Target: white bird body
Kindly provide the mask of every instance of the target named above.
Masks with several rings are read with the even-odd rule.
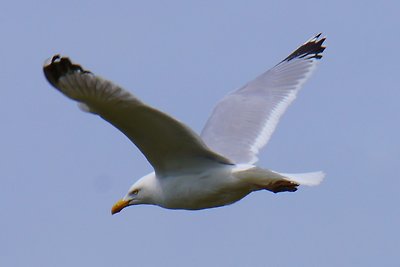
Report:
[[[138,181],[140,188],[142,183],[145,184],[147,189],[147,184],[151,184],[150,188],[155,191],[150,194],[149,203],[155,205],[170,209],[180,209],[195,210],[221,206],[230,204],[242,198],[251,192],[250,188],[244,187],[236,177],[232,173],[232,166],[228,165],[213,169],[206,169],[201,172],[194,174],[188,174],[176,175],[165,177],[158,177],[154,172],[145,176]],[[134,188],[139,185],[135,184]],[[129,198],[128,194],[125,198]]]
[[[131,188],[128,192],[132,192],[136,188],[149,188],[150,191],[143,193],[140,200],[141,204],[147,204],[156,205],[170,209],[179,209],[196,210],[217,207],[231,204],[241,199],[252,192],[265,189],[275,192],[285,191],[291,187],[294,191],[296,185],[304,183],[296,181],[295,174],[289,174],[285,175],[269,170],[259,168],[253,165],[242,164],[240,165],[231,165],[221,164],[221,166],[215,167],[205,168],[199,172],[188,173],[168,176],[157,176],[155,172],[152,172],[138,180]],[[304,179],[310,186],[319,184],[323,178],[324,172],[314,172],[299,174],[307,177]],[[128,193],[123,199],[127,199],[130,197]]]
[[[100,116],[112,124],[127,136],[142,152],[153,167],[155,171],[143,177],[134,183],[124,198],[117,202],[112,209],[113,215],[129,205],[151,204],[170,209],[180,209],[195,210],[222,206],[234,203],[254,191],[265,189],[273,192],[296,191],[299,185],[318,185],[324,177],[324,172],[296,174],[283,174],[255,166],[258,152],[268,141],[278,123],[279,119],[313,71],[325,48],[322,45],[325,39],[318,34],[301,46],[281,62],[240,89],[228,94],[215,108],[200,136],[185,125],[164,113],[145,104],[127,91],[111,82],[101,78],[73,63],[67,58],[56,55],[44,66],[45,76],[53,86],[68,97],[77,101],[83,110]]]

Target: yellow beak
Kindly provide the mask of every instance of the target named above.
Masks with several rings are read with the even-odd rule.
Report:
[[[123,209],[129,205],[129,201],[128,200],[120,199],[122,200],[118,200],[113,206],[111,210],[111,213],[112,215],[119,212]]]

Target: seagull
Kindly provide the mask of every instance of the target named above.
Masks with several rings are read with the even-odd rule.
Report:
[[[155,205],[169,209],[200,210],[228,205],[238,201],[253,191],[266,190],[276,193],[281,192],[295,192],[299,185],[314,186],[320,183],[326,175],[321,171],[296,174],[285,174],[256,166],[258,152],[267,144],[281,116],[296,97],[297,93],[314,70],[325,48],[323,44],[325,40],[319,33],[299,47],[279,63],[239,89],[228,94],[217,104],[200,135],[178,120],[142,102],[132,94],[114,83],[98,76],[74,63],[67,57],[63,57],[58,54],[47,60],[43,68],[44,74],[49,83],[64,95],[78,102],[79,107],[84,111],[98,115],[116,127],[134,143],[153,167],[154,171],[142,177],[131,186],[127,194],[112,207],[111,213],[114,214],[129,206],[141,204]]]

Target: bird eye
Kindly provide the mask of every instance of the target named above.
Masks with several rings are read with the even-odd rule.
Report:
[[[131,194],[136,195],[138,194],[139,190],[137,189],[133,191],[132,190]]]

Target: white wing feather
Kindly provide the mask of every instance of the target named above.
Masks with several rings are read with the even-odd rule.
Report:
[[[207,145],[216,152],[230,159],[235,163],[244,163],[253,164],[258,160],[257,155],[260,149],[267,144],[280,118],[288,107],[296,97],[298,92],[312,73],[316,66],[317,60],[321,58],[321,54],[326,47],[321,46],[326,38],[319,39],[320,33],[301,46],[281,62],[240,89],[229,94],[218,103],[203,130],[201,136]]]
[[[196,168],[202,168],[216,164],[232,164],[227,159],[209,150],[197,134],[182,123],[164,113],[145,104],[127,91],[111,82],[101,78],[73,63],[68,58],[55,55],[44,67],[45,76],[52,85],[66,96],[77,101],[80,108],[87,112],[97,114],[112,124],[128,137],[142,152],[158,173],[166,176],[170,173],[184,172]]]

